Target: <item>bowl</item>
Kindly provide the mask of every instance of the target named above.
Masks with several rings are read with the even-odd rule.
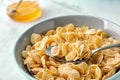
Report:
[[[73,15],[69,16],[65,16],[52,18],[41,22],[36,25],[35,25],[27,30],[27,31],[24,32],[18,40],[15,46],[14,53],[14,57],[15,63],[17,66],[17,67],[21,73],[22,74],[28,78],[28,80],[34,80],[36,79],[32,77],[25,66],[24,67],[23,60],[23,59],[21,55],[22,50],[24,50],[27,45],[30,44],[30,37],[32,33],[38,33],[43,34],[50,29],[51,29],[55,28],[59,26],[63,26],[69,23],[72,23],[77,26],[78,25],[85,25],[95,29],[101,29],[106,32],[111,36],[117,39],[118,40],[120,40],[120,26],[119,26],[116,24],[108,20],[101,18],[90,16],[76,15]],[[120,76],[120,71],[117,72],[117,73],[109,78],[107,79],[110,80],[120,80],[119,74]]]

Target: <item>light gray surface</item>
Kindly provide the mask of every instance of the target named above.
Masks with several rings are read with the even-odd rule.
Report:
[[[1,4],[0,5],[0,40],[0,57],[1,55],[0,62],[0,80],[27,80],[23,75],[22,76],[18,70],[17,70],[15,65],[13,61],[13,50],[15,43],[19,37],[22,33],[33,25],[45,19],[56,16],[67,15],[77,14],[84,15],[82,14],[96,16],[105,18],[115,22],[116,23],[120,25],[120,18],[119,13],[120,15],[120,8],[119,10],[120,4],[120,0],[68,0],[40,0],[40,5],[43,10],[44,14],[43,17],[39,20],[34,22],[28,23],[21,23],[15,22],[8,18],[6,14],[6,6]]]

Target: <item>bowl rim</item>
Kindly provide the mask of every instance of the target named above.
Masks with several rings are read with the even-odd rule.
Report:
[[[95,16],[87,15],[64,15],[62,16],[58,16],[47,18],[43,20],[42,20],[34,25],[33,25],[22,33],[16,41],[15,44],[14,51],[13,49],[14,53],[13,51],[14,55],[13,58],[14,56],[14,60],[13,61],[16,66],[17,70],[20,70],[18,71],[22,73],[22,75],[24,75],[27,79],[34,80],[35,80],[35,78],[28,74],[23,71],[25,70],[22,70],[22,67],[21,69],[18,63],[17,64],[17,59],[15,55],[16,53],[16,48],[18,44],[18,43],[24,34],[28,31],[33,28],[37,25],[41,23],[42,23],[52,20],[59,18],[70,17],[88,17],[101,20],[102,21],[106,21],[115,25],[119,27],[120,29],[120,25],[117,24],[110,20],[102,18],[102,17]],[[109,80],[109,78],[112,79],[117,78],[120,73],[120,71],[118,72],[114,75],[108,78]]]

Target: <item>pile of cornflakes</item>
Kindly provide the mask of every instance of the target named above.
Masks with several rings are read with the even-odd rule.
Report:
[[[42,35],[34,33],[31,35],[31,39],[30,40],[32,45],[28,45],[24,51],[22,51],[22,55],[24,59],[24,65],[26,65],[28,69],[32,76],[39,80],[104,80],[109,77],[115,74],[116,72],[120,67],[120,48],[113,48],[105,50],[98,52],[92,56],[89,62],[83,62],[78,64],[70,63],[62,63],[57,61],[50,57],[46,55],[46,48],[50,47],[51,46],[57,46],[53,48],[52,47],[51,54],[58,57],[63,58],[67,61],[74,61],[78,60],[85,59],[89,58],[91,54],[91,51],[97,48],[117,43],[119,42],[113,38],[108,36],[109,35],[100,29],[96,30],[96,29],[89,28],[88,26],[73,27],[75,26],[72,24],[68,24],[63,27],[57,27],[57,29],[56,30],[52,29],[48,31],[45,35]]]

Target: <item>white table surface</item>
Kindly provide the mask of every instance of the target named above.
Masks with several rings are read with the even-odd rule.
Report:
[[[110,20],[120,25],[120,0],[40,0],[40,2],[39,2],[44,14],[42,18],[36,21],[27,23],[23,23],[15,22],[9,18],[6,14],[6,5],[2,5],[4,4],[0,3],[0,80],[27,80],[18,70],[15,65],[13,59],[13,51],[15,43],[22,33],[32,26],[33,25],[38,23],[41,22],[41,21],[49,18],[58,16],[79,14],[80,15],[88,15],[100,17]]]

